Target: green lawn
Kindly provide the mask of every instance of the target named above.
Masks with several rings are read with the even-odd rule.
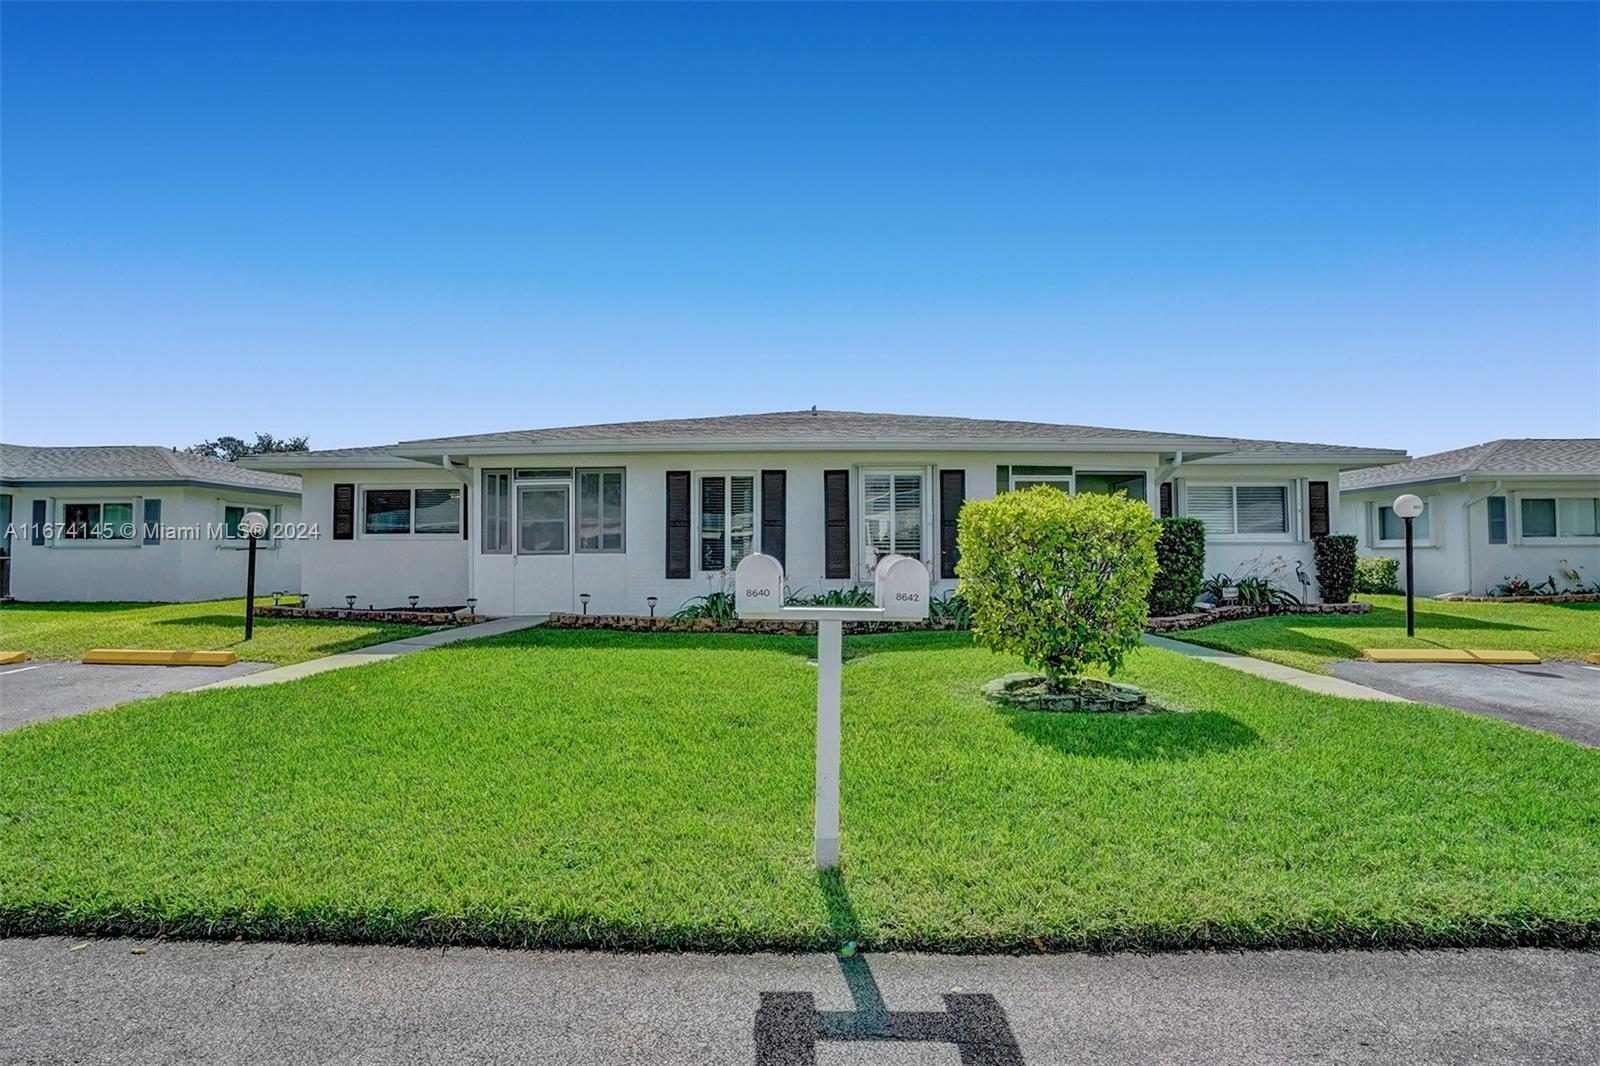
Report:
[[[0,933],[110,932],[462,943],[729,948],[825,947],[852,938],[871,948],[977,949],[1227,945],[1575,944],[1600,942],[1600,752],[1493,720],[1424,705],[1341,701],[1149,648],[1136,653],[1125,676],[1188,712],[1137,717],[1002,712],[977,695],[981,683],[1020,665],[946,633],[851,638],[844,683],[843,877],[818,878],[809,864],[815,686],[809,639],[534,630],[272,686],[173,695],[0,734]]]
[[[244,599],[175,604],[121,603],[22,603],[0,606],[0,649],[25,651],[40,659],[75,659],[91,648],[234,649],[241,659],[286,664],[307,660],[425,632],[422,627],[358,622],[256,618],[252,641],[243,641]]]
[[[1600,603],[1570,603],[1552,604],[1437,601],[1419,598],[1415,603],[1415,639],[1405,636],[1404,596],[1360,596],[1373,604],[1372,612],[1362,615],[1282,615],[1214,625],[1170,635],[1179,639],[1323,673],[1328,662],[1361,657],[1366,648],[1464,648],[1529,650],[1545,658],[1581,659],[1600,650]]]

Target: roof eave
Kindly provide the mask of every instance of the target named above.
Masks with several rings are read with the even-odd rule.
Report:
[[[126,486],[177,487],[199,488],[297,498],[302,494],[298,489],[261,486],[187,478],[28,478],[0,478],[0,486],[11,488],[40,488],[63,487],[75,489],[90,488],[110,488]]]

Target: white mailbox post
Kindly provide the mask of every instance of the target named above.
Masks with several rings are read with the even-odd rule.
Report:
[[[875,606],[871,608],[784,606],[782,567],[774,557],[754,553],[741,561],[735,575],[736,607],[741,618],[816,621],[818,626],[818,665],[814,850],[815,864],[820,870],[837,866],[840,858],[840,798],[842,628],[843,622],[926,619],[929,577],[923,563],[905,556],[889,556],[880,561],[875,571]]]

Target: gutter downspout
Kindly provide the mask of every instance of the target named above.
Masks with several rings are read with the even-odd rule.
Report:
[[[473,527],[468,514],[472,503],[470,496],[471,480],[470,473],[455,465],[448,454],[442,454],[441,459],[442,468],[452,474],[463,484],[463,520],[469,530]],[[477,597],[475,567],[476,554],[471,547],[471,534],[466,538],[467,590],[467,597]]]
[[[1503,481],[1497,478],[1485,492],[1475,497],[1469,497],[1464,507],[1464,538],[1466,550],[1466,586],[1464,595],[1472,595],[1471,583],[1473,578],[1471,516],[1471,508],[1476,504],[1502,492]]]

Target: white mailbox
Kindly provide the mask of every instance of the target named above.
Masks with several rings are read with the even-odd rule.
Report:
[[[929,580],[927,570],[920,561],[906,556],[890,555],[880,560],[874,571],[876,604],[884,610],[887,617],[894,619],[925,619],[928,615]]]
[[[782,614],[784,601],[784,582],[782,566],[775,557],[762,554],[751,554],[742,559],[736,568],[735,581],[736,611],[741,618],[777,618]]]

